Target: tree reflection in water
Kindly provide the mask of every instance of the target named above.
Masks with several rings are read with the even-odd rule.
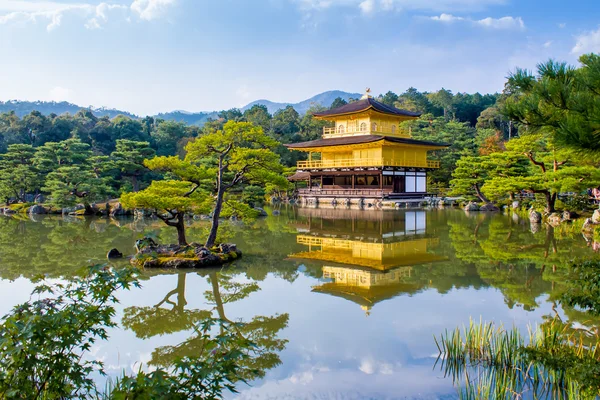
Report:
[[[278,337],[280,331],[287,327],[289,318],[287,313],[270,316],[255,316],[250,320],[235,320],[228,317],[226,311],[227,305],[244,299],[261,288],[254,282],[244,283],[236,282],[235,277],[213,270],[197,273],[201,276],[205,276],[213,289],[206,292],[204,297],[213,308],[205,309],[188,309],[185,297],[185,285],[187,273],[178,273],[177,287],[165,295],[164,299],[153,307],[129,307],[125,309],[122,324],[124,328],[134,331],[137,337],[145,339],[158,335],[190,330],[191,336],[182,342],[172,345],[158,347],[152,353],[149,365],[168,367],[176,360],[185,357],[204,359],[213,357],[212,353],[206,351],[206,339],[203,335],[203,325],[214,317],[220,321],[219,332],[213,332],[213,337],[227,329],[239,338],[241,343],[251,343],[239,350],[245,353],[243,364],[238,374],[239,378],[246,381],[264,376],[266,371],[281,364],[279,354],[285,347],[287,340]]]

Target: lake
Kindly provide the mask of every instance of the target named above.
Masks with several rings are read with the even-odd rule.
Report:
[[[249,385],[240,385],[238,398],[331,398],[335,399],[402,398],[435,399],[457,397],[457,390],[435,363],[439,354],[433,337],[474,320],[493,321],[524,330],[554,314],[582,328],[587,322],[586,314],[557,305],[566,264],[573,258],[592,257],[599,244],[587,242],[580,233],[545,225],[532,228],[528,221],[515,215],[472,213],[449,209],[380,211],[316,209],[284,207],[251,224],[226,222],[221,230],[222,239],[237,244],[245,255],[232,265],[214,270],[182,271],[143,271],[142,288],[119,293],[118,328],[109,330],[110,340],[96,344],[91,355],[104,362],[108,373],[113,376],[147,367],[168,365],[175,357],[194,353],[193,324],[209,314],[244,323],[244,332],[264,350],[251,364],[265,375]],[[113,247],[132,256],[136,240],[148,234],[162,242],[175,242],[175,231],[156,220],[18,217],[0,217],[0,313],[6,314],[12,306],[28,299],[36,278],[64,279],[81,273],[84,266],[106,262],[106,252]],[[188,240],[202,242],[209,228],[206,221],[189,221]]]

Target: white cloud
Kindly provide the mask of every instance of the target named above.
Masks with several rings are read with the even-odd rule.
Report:
[[[463,17],[459,17],[449,14],[442,13],[440,16],[434,16],[430,17],[431,20],[450,23],[452,22],[465,20],[464,19]]]
[[[0,0],[0,25],[12,23],[47,21],[47,30],[51,32],[61,26],[65,15],[70,14],[86,19],[84,25],[88,29],[98,29],[109,20],[110,13],[115,10],[125,11],[130,10],[144,20],[150,20],[158,18],[170,4],[174,4],[176,0],[133,0],[130,6],[119,4],[112,4],[104,2],[98,4],[86,3],[74,3],[34,0]]]
[[[552,46],[553,42],[552,41],[548,41],[544,43],[543,46],[545,48],[550,48]]]
[[[437,12],[462,11],[476,11],[483,10],[490,6],[494,5],[505,4],[507,0],[402,0],[291,0],[304,10],[321,10],[336,7],[346,7],[353,8],[357,7],[363,13],[368,14],[379,11],[404,10],[413,10]]]
[[[566,23],[559,23],[558,26],[560,29],[564,29],[566,27]]]
[[[131,6],[131,10],[138,14],[141,19],[146,20],[152,20],[157,18],[163,15],[166,10],[176,2],[176,0],[134,0]]]
[[[525,30],[525,24],[521,17],[516,17],[508,16],[500,18],[495,18],[489,17],[479,20],[442,13],[440,16],[425,17],[427,19],[438,22],[447,23],[451,23],[459,21],[463,21],[471,23],[477,26],[493,29],[510,30]]]
[[[54,30],[58,27],[59,27],[62,21],[62,13],[53,13],[51,17],[51,21],[47,27],[47,31],[50,32]]]
[[[579,54],[595,52],[600,52],[600,27],[598,30],[586,32],[576,37],[576,43],[572,50],[572,54]]]
[[[84,26],[88,29],[92,30],[96,29],[100,29],[102,27],[98,19],[99,18],[93,18],[89,19],[85,24]]]
[[[359,4],[359,8],[360,8],[362,13],[366,14],[370,14],[374,11],[375,7],[375,0],[364,0]]]
[[[521,17],[515,17],[507,16],[500,18],[492,18],[490,17],[483,19],[475,21],[474,22],[482,26],[495,29],[506,29],[510,30],[515,29],[522,30],[526,27]]]

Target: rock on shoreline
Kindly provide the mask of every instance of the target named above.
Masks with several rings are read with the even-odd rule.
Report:
[[[202,245],[194,243],[187,246],[171,245],[163,245],[157,244],[152,238],[146,237],[143,239],[136,241],[137,254],[130,261],[132,265],[145,268],[191,269],[219,266],[239,258],[242,256],[242,252],[238,250],[235,244],[222,244],[211,249],[207,249]]]

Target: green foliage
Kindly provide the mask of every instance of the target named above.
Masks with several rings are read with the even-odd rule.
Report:
[[[102,363],[98,361],[84,361],[83,357],[97,340],[105,340],[107,336],[106,328],[115,326],[112,318],[115,313],[114,304],[117,300],[114,294],[117,290],[139,285],[131,270],[118,271],[99,266],[92,268],[90,275],[84,278],[76,278],[68,284],[40,284],[32,294],[36,296],[48,296],[16,306],[10,313],[1,319],[0,330],[0,397],[9,399],[24,398],[30,399],[45,398],[85,398],[95,392],[95,384],[89,376],[96,368],[102,372]]]
[[[527,340],[516,329],[506,330],[501,326],[496,328],[493,323],[472,323],[461,332],[459,329],[442,334],[440,338],[435,338],[440,354],[438,360],[443,359],[441,366],[447,376],[451,376],[456,384],[460,385],[460,397],[477,399],[482,398],[507,399],[522,396],[526,393],[536,398],[560,399],[564,398],[595,399],[600,392],[600,362],[597,357],[597,352],[600,342],[596,342],[589,346],[583,346],[582,337],[570,334],[560,320],[552,320],[531,331]]]
[[[163,181],[153,181],[149,187],[139,192],[126,193],[121,196],[121,202],[124,207],[131,209],[146,209],[157,210],[160,212],[174,212],[174,213],[191,211],[204,200],[204,195],[198,191],[188,194],[193,189],[194,184],[190,182],[174,180],[165,180]]]
[[[266,106],[259,104],[254,105],[243,113],[243,120],[249,123],[262,128],[263,132],[269,132],[271,129],[271,123],[272,117],[268,110]],[[235,120],[232,121],[235,122]]]
[[[139,181],[148,170],[144,165],[144,160],[152,157],[155,155],[155,151],[150,147],[148,142],[139,142],[123,139],[119,139],[116,143],[116,150],[111,154],[111,158],[122,177],[130,178],[133,187],[133,191],[137,191],[140,189],[139,185]]]
[[[206,247],[212,247],[216,239],[225,193],[244,184],[261,185],[269,184],[287,186],[287,181],[283,175],[283,167],[280,162],[280,158],[272,149],[277,146],[277,141],[266,135],[261,127],[247,122],[228,121],[221,130],[205,135],[188,144],[187,149],[186,162],[205,166],[216,172],[216,184],[213,190],[216,199],[213,210],[212,227],[206,243]]]
[[[242,202],[234,200],[228,200],[224,202],[222,211],[221,212],[221,216],[224,218],[229,218],[234,217],[237,219],[251,220],[256,219],[259,215],[259,211],[255,210],[252,206]]]
[[[336,97],[330,106],[329,109],[333,109],[338,108],[347,104],[348,104],[348,102],[340,97]]]
[[[542,131],[551,136],[559,148],[570,148],[590,156],[597,155],[600,150],[600,134],[597,112],[600,107],[600,56],[596,54],[587,54],[580,57],[581,67],[577,68],[551,60],[538,65],[536,76],[525,70],[519,69],[509,77],[507,85],[512,95],[506,101],[503,111],[510,118],[521,123],[534,132]]]
[[[70,139],[60,142],[49,142],[37,148],[35,154],[34,163],[40,172],[46,174],[51,172],[60,167],[67,166],[78,165],[87,163],[92,155],[89,144],[84,143],[78,139]]]
[[[186,125],[180,122],[170,121],[161,121],[157,124],[156,129],[151,130],[151,136],[154,141],[157,150],[157,154],[161,156],[167,156],[176,154],[178,149],[177,147],[180,140],[189,135],[186,126]],[[118,148],[118,141],[117,143],[117,150]],[[149,159],[149,156],[145,157]]]
[[[203,166],[197,166],[173,156],[169,157],[163,156],[144,161],[145,166],[154,171],[166,173],[170,179],[162,181],[153,181],[149,187],[139,192],[126,193],[121,196],[121,201],[124,207],[132,209],[150,209],[155,211],[156,215],[168,225],[176,228],[178,233],[178,241],[181,246],[186,246],[184,214],[191,211],[206,212],[208,208],[209,197],[206,190],[201,189],[202,182],[210,177],[214,172]]]
[[[86,165],[63,166],[47,175],[45,186],[42,188],[51,195],[48,203],[57,207],[67,207],[82,202],[87,205],[94,201],[106,199],[112,194],[112,190],[105,180],[96,176],[91,167]]]
[[[243,188],[241,199],[242,201],[253,207],[260,206],[264,204],[265,198],[266,193],[264,187],[254,185],[250,185]]]
[[[235,392],[235,384],[259,376],[259,371],[242,366],[254,366],[252,351],[256,345],[248,338],[240,335],[238,324],[215,318],[205,312],[191,323],[195,338],[201,345],[192,356],[176,357],[163,367],[148,373],[141,370],[134,376],[124,375],[107,386],[107,392],[100,392],[90,374],[96,372],[105,375],[102,361],[87,361],[92,344],[107,339],[107,329],[116,326],[112,319],[115,314],[114,306],[118,301],[114,294],[118,291],[140,286],[133,269],[117,270],[99,266],[92,268],[89,275],[66,284],[40,284],[32,293],[40,298],[17,306],[0,321],[0,397],[9,399],[103,398],[108,399],[187,399],[192,398],[215,399],[222,398],[224,390]]]
[[[487,177],[487,170],[483,167],[481,157],[467,156],[457,160],[456,167],[452,175],[453,178],[450,182],[451,188],[450,195],[467,196],[477,196],[479,200],[484,201],[481,197],[480,188],[484,184]]]
[[[21,201],[25,201],[25,194],[37,190],[41,183],[41,178],[38,174],[38,171],[34,165],[34,149],[31,145],[21,144],[13,144],[8,147],[8,152],[0,156],[0,193],[2,200],[8,203],[9,198],[15,198]]]
[[[413,138],[423,140],[450,144],[449,148],[439,151],[430,152],[431,159],[440,160],[440,168],[433,171],[429,174],[434,181],[441,183],[447,186],[451,179],[452,171],[455,169],[457,161],[463,156],[475,156],[477,153],[477,147],[475,141],[477,131],[466,123],[455,121],[447,121],[443,118],[434,118],[430,115],[423,115],[420,119],[413,121],[405,122],[403,125],[411,130]]]
[[[569,273],[565,283],[569,289],[563,294],[562,301],[567,305],[571,307],[577,306],[581,309],[588,311],[594,315],[600,315],[600,260],[586,260],[581,262],[571,262],[569,265]]]

